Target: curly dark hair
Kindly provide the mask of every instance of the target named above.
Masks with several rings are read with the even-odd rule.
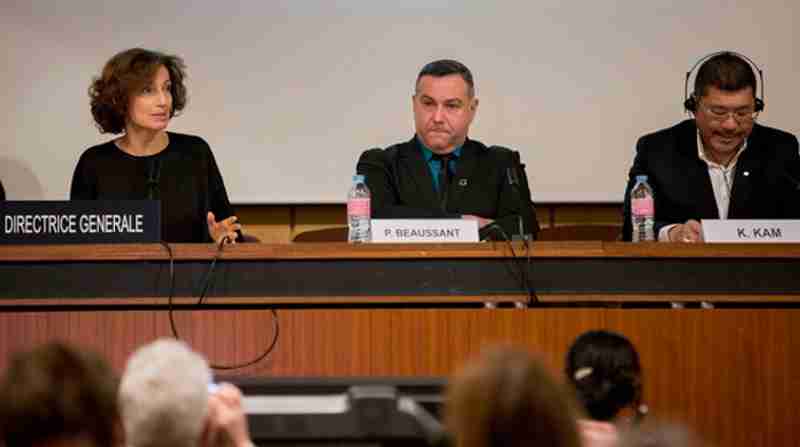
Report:
[[[603,330],[594,330],[583,333],[575,340],[567,353],[565,371],[568,382],[574,386],[579,400],[590,417],[595,420],[610,421],[625,407],[631,407],[638,411],[642,398],[642,372],[638,354],[630,341],[621,334]]]
[[[121,438],[121,420],[117,402],[117,381],[112,370],[98,354],[80,350],[59,342],[52,342],[14,356],[0,383],[0,443],[9,446],[30,446],[52,441],[78,439],[86,439],[95,447],[117,445]]]
[[[106,63],[100,76],[95,78],[89,88],[91,111],[97,126],[101,133],[118,134],[124,132],[130,97],[151,83],[159,67],[164,66],[169,73],[171,82],[172,106],[170,117],[176,116],[187,104],[187,90],[184,83],[186,77],[184,61],[179,57],[141,48],[133,48],[118,53]]]

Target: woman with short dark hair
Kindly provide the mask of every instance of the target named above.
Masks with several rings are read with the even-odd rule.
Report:
[[[107,62],[100,76],[94,79],[89,89],[91,111],[100,133],[123,134],[113,140],[87,149],[80,158],[73,175],[70,195],[73,200],[113,200],[160,199],[162,214],[162,239],[169,242],[232,242],[236,240],[240,226],[229,202],[223,180],[208,144],[200,137],[166,131],[169,121],[186,107],[185,66],[180,57],[135,47],[117,54]]]

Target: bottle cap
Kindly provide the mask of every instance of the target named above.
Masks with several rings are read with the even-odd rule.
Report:
[[[636,181],[639,182],[646,182],[648,178],[648,176],[646,175],[637,175],[636,177]]]
[[[363,175],[358,175],[358,174],[353,176],[353,181],[354,183],[363,182],[365,181],[365,176]]]

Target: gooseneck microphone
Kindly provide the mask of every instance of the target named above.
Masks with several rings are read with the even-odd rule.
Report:
[[[519,212],[517,216],[518,220],[518,225],[519,235],[522,240],[527,240],[528,236],[524,230],[524,223],[522,213],[525,209],[523,195],[520,189],[519,172],[520,160],[518,152],[512,152],[512,166],[506,168],[507,181],[512,188],[517,198],[519,208]]]
[[[147,175],[146,182],[146,198],[149,200],[155,200],[159,198],[160,194],[160,177],[161,161],[160,159],[151,157],[147,160],[146,175]]]

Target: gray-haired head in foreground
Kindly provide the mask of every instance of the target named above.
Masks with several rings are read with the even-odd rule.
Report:
[[[160,339],[135,351],[128,361],[120,385],[119,398],[127,445],[131,447],[196,447],[202,435],[208,408],[208,385],[213,378],[206,360],[182,342],[174,339]]]
[[[468,87],[468,95],[471,99],[475,94],[474,79],[472,73],[465,65],[458,61],[447,59],[443,59],[428,63],[420,70],[414,86],[418,86],[420,79],[425,76],[442,77],[453,75],[458,75],[464,80]]]

